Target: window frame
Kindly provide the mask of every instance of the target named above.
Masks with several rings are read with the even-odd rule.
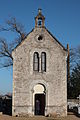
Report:
[[[33,71],[38,71],[39,73],[39,53],[38,52],[34,52],[33,57]],[[37,60],[36,58],[37,56]],[[37,66],[37,67],[36,68],[36,66]]]
[[[41,53],[41,70],[42,72],[46,72],[46,52],[43,52]],[[44,56],[43,55],[44,55]],[[44,58],[43,57],[44,57]]]

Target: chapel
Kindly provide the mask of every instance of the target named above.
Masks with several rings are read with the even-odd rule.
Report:
[[[39,9],[38,12],[37,16],[35,18],[35,26],[31,31],[19,45],[12,51],[13,61],[13,88],[12,107],[12,114],[13,116],[22,115],[28,115],[32,116],[37,115],[42,115],[44,116],[51,115],[66,116],[67,114],[67,50],[48,30],[45,26],[45,18],[42,13],[41,9]]]

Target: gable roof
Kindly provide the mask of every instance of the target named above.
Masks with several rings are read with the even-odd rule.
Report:
[[[47,31],[56,41],[66,52],[68,50],[59,42],[55,36],[53,36],[53,35],[45,26],[45,28]]]
[[[67,51],[67,49],[55,38],[57,37],[54,37],[50,31],[45,27],[44,27],[46,30],[56,41],[63,49],[63,50]],[[13,50],[11,51],[14,51],[17,47],[21,45],[21,44],[27,37],[31,32],[34,32],[32,31],[36,28],[33,28],[25,37]]]
[[[32,31],[33,33],[34,27],[25,37],[14,49],[11,51],[14,51],[17,47],[21,45],[21,44],[27,37]]]

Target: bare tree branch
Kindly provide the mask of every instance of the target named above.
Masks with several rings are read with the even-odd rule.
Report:
[[[10,30],[17,33],[20,37],[20,42],[25,38],[26,34],[24,31],[24,26],[18,22],[17,23],[16,18],[11,18],[10,20],[6,20],[8,21],[6,22],[9,27],[8,30]]]
[[[0,26],[0,32],[10,32],[8,31],[14,32],[18,35],[17,39],[13,39],[15,40],[11,42],[12,43],[7,42],[7,40],[0,38],[0,68],[4,67],[8,67],[13,65],[13,64],[12,50],[24,39],[25,39],[26,35],[26,33],[24,29],[24,26],[18,22],[17,23],[16,18],[10,18],[10,19],[6,21],[6,26],[4,27],[5,26]]]
[[[80,64],[80,46],[76,47],[78,48],[74,48],[70,49],[70,67],[71,71],[77,64]]]

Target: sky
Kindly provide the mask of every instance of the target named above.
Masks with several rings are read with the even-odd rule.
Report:
[[[38,8],[40,8],[42,9],[42,13],[45,17],[45,25],[48,30],[66,47],[67,43],[69,44],[70,48],[74,47],[78,47],[76,46],[80,45],[80,0],[0,0],[0,25],[4,24],[5,21],[10,17],[14,17],[21,23],[25,26],[25,29],[27,33],[30,32],[35,25],[35,21],[34,18],[37,14],[38,12]],[[0,94],[5,94],[8,92],[12,92],[12,67],[7,69],[4,68],[0,69]],[[0,37],[4,37],[10,42],[13,38],[14,40],[15,33],[13,36],[13,33],[5,34],[1,32],[0,35]]]

